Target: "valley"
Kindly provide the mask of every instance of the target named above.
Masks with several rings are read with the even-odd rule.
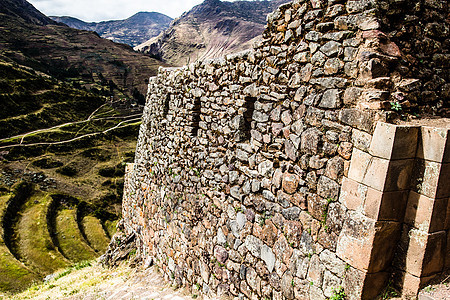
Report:
[[[160,34],[164,30],[168,28],[172,20],[173,19],[161,13],[153,12],[140,12],[124,20],[117,20],[97,22],[85,22],[76,18],[64,16],[60,17],[54,16],[49,17],[55,21],[63,23],[73,28],[84,30],[95,31],[103,38],[111,40],[115,42],[127,44],[134,47]]]
[[[137,104],[104,96],[78,88],[76,82],[62,81],[16,63],[0,60],[1,87],[0,118],[0,210],[1,229],[0,250],[0,291],[19,291],[29,286],[32,282],[41,280],[46,276],[73,264],[96,258],[104,252],[115,229],[115,224],[120,217],[124,164],[132,161],[142,110]],[[95,85],[102,88],[100,80]]]

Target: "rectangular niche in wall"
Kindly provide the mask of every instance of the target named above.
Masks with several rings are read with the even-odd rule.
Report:
[[[194,137],[199,135],[198,134],[200,120],[201,108],[201,104],[200,97],[196,97],[194,100],[193,107],[191,113],[189,117],[191,130],[190,128],[190,135]]]
[[[243,119],[239,129],[241,138],[242,140],[247,141],[250,139],[251,124],[254,111],[255,101],[256,103],[256,98],[254,97],[246,97],[243,106],[244,110],[245,109],[243,113]]]
[[[170,96],[170,94],[167,94],[165,100],[164,98],[163,107],[163,118],[166,118],[169,112]]]

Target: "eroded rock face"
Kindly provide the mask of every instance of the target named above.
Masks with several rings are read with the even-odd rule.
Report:
[[[134,232],[127,234],[124,229],[124,225],[122,219],[117,225],[117,229],[116,233],[112,238],[107,250],[98,260],[101,264],[105,266],[112,267],[116,266],[120,263],[131,258],[130,265],[135,266],[142,261],[142,257],[138,254],[136,255],[137,248],[137,244],[136,242],[137,238]],[[151,257],[147,264],[152,264]]]
[[[266,16],[280,5],[289,1],[286,0],[229,2],[225,1],[212,1],[206,0],[178,18],[164,31],[160,34],[136,46],[135,50],[153,55],[160,58],[165,62],[171,65],[180,66],[202,59],[216,58],[227,54],[252,48],[254,42],[260,40],[266,21]]]
[[[403,100],[426,110],[432,107],[439,111],[438,102],[426,102],[415,93],[414,71],[404,64],[388,35],[382,32],[389,20],[382,18],[378,1],[313,1],[297,0],[282,6],[269,16],[263,39],[254,49],[213,60],[200,61],[178,69],[161,69],[158,76],[150,79],[146,106],[140,132],[135,162],[127,171],[124,197],[123,216],[128,232],[136,232],[142,241],[139,247],[144,255],[152,256],[168,277],[190,286],[200,282],[205,293],[255,298],[299,298],[324,299],[331,296],[335,287],[343,286],[354,299],[361,297],[363,284],[355,284],[355,278],[379,278],[380,286],[373,286],[371,292],[377,292],[383,283],[384,268],[391,256],[392,247],[382,266],[377,264],[376,275],[366,273],[374,240],[365,234],[378,234],[386,240],[398,238],[400,221],[377,221],[373,207],[364,204],[369,184],[357,182],[353,189],[348,180],[351,159],[357,165],[369,164],[372,137],[377,121],[386,121],[390,114],[390,102],[402,92]],[[351,247],[364,248],[350,258]],[[347,193],[341,194],[344,185]]]

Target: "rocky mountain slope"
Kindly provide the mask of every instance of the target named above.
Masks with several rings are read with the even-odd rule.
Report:
[[[85,22],[76,18],[64,16],[60,17],[51,16],[50,18],[55,21],[63,23],[73,28],[84,30],[95,31],[102,37],[116,42],[130,45],[134,47],[158,35],[163,31],[168,28],[172,20],[173,19],[161,13],[153,12],[140,12],[124,20],[117,20],[98,22]]]
[[[150,57],[136,52],[129,46],[100,38],[96,33],[74,29],[51,20],[24,0],[0,0],[0,291],[19,291],[64,267],[97,257],[103,252],[115,230],[115,221],[120,218],[124,167],[133,157],[142,110],[128,101],[122,101],[117,98],[138,98],[141,102],[147,86],[144,80],[155,74],[161,63]]]
[[[180,66],[198,59],[217,57],[230,53],[250,48],[255,40],[260,36],[266,23],[266,15],[288,0],[223,2],[219,0],[206,0],[181,16],[173,22],[169,28],[156,37],[134,48],[161,59],[167,63]]]
[[[4,14],[15,17],[23,19],[24,21],[38,25],[57,24],[53,21],[36,9],[35,10],[34,6],[25,0],[0,0],[0,14]]]
[[[79,82],[83,86],[89,89],[95,81],[103,82],[107,90],[111,89],[116,90],[114,94],[129,97],[139,94],[145,94],[147,86],[146,81],[149,77],[156,74],[158,68],[162,63],[148,56],[136,52],[129,46],[115,43],[106,39],[100,38],[96,33],[74,29],[62,24],[57,23],[41,13],[25,0],[0,0],[0,58],[30,67],[36,70],[61,79]]]

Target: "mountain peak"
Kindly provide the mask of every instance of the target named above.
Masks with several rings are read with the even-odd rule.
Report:
[[[179,66],[199,59],[216,57],[250,48],[263,31],[266,24],[266,16],[280,5],[291,0],[255,1],[237,1],[233,2],[216,0],[205,0],[204,2],[196,6],[174,21],[167,30],[158,36],[134,48],[145,52],[173,65]]]
[[[0,13],[3,13],[7,15],[17,17],[22,19],[29,23],[36,24],[34,25],[39,25],[58,24],[46,16],[39,11],[31,4],[25,0],[0,0]]]
[[[117,42],[127,44],[132,46],[136,46],[149,39],[156,36],[166,29],[172,21],[172,18],[157,12],[146,12],[142,11],[135,14],[127,19],[97,22],[90,22],[88,23],[72,17],[50,17],[54,20],[65,24],[73,28],[98,32],[100,36]]]

